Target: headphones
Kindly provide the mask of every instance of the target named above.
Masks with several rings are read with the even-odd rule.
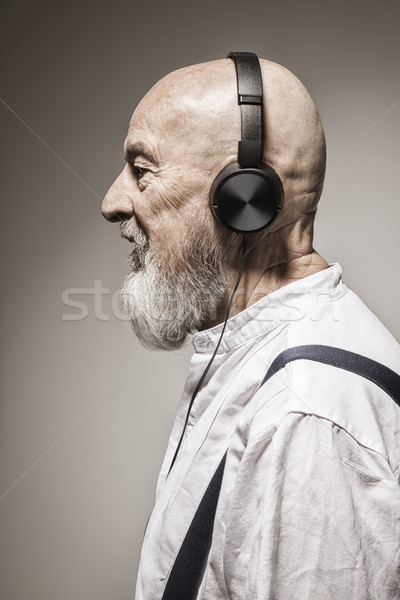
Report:
[[[237,160],[227,165],[216,177],[210,189],[210,205],[212,213],[221,224],[235,232],[243,234],[255,233],[264,229],[272,223],[283,206],[284,192],[280,177],[271,166],[263,162],[262,110],[263,104],[262,78],[260,64],[256,54],[244,52],[231,52],[226,56],[234,60],[237,77],[238,103],[241,108],[241,139],[238,143],[238,153]]]

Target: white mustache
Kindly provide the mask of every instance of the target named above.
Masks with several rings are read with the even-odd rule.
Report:
[[[124,238],[133,243],[138,247],[144,248],[148,246],[148,237],[144,230],[135,220],[131,219],[132,220],[121,222],[120,227],[120,235]]]

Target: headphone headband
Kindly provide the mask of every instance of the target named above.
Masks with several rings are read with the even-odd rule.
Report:
[[[283,204],[284,192],[280,177],[271,166],[263,162],[263,91],[261,70],[259,60],[256,54],[243,52],[230,52],[226,58],[232,58],[235,64],[237,79],[237,99],[241,112],[241,139],[238,143],[238,158],[224,167],[215,178],[210,189],[209,200],[212,213],[221,224],[235,232],[245,234],[258,232],[269,226],[277,216]]]
[[[262,164],[263,158],[262,119],[263,93],[261,71],[258,57],[255,53],[239,52],[232,52],[227,55],[227,58],[232,58],[235,64],[237,76],[238,102],[241,108],[241,140],[238,144],[238,157],[237,162],[242,168],[251,167],[256,167]]]

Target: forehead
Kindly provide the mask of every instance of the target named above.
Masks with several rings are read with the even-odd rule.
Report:
[[[165,154],[172,155],[187,152],[196,142],[195,137],[199,127],[200,115],[194,110],[185,109],[185,99],[178,99],[167,92],[163,94],[158,90],[150,90],[136,108],[130,120],[127,135],[125,141],[125,147],[140,141],[153,150],[154,154]]]
[[[173,118],[177,110],[176,103],[166,89],[164,91],[164,86],[158,86],[156,85],[144,96],[135,109],[130,119],[129,128],[139,127],[139,128],[148,126],[152,124],[154,126],[161,126],[166,119],[167,121],[170,115]]]
[[[236,79],[233,64],[230,60],[226,62],[209,63],[179,70],[168,75],[154,85],[137,106],[131,118],[126,139],[127,143],[135,143],[140,139],[153,147],[160,155],[161,161],[167,156],[188,162],[195,156],[201,156],[203,160],[209,160],[211,149],[221,152],[234,141],[235,149],[240,135],[240,115],[236,100]]]

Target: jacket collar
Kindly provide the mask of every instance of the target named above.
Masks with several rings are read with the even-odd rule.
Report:
[[[246,309],[229,319],[217,354],[226,352],[272,330],[278,325],[293,320],[297,320],[316,310],[317,303],[322,301],[327,302],[335,300],[346,292],[347,288],[342,281],[342,270],[339,263],[331,263],[328,268],[288,284],[267,295]],[[195,352],[201,354],[213,351],[218,342],[223,327],[223,323],[213,327],[199,332],[194,335],[192,341]]]

